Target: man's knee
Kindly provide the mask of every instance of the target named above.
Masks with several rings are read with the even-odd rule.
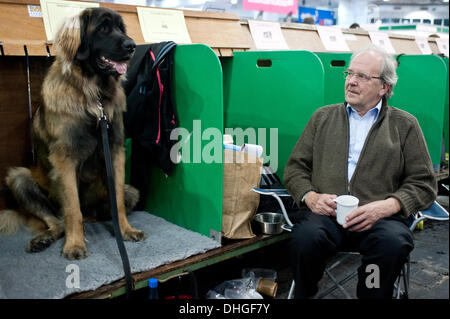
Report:
[[[407,232],[403,232],[395,234],[390,233],[386,236],[382,245],[384,247],[384,251],[385,255],[394,258],[394,257],[403,258],[407,257],[414,247],[413,239],[411,234]]]
[[[400,222],[396,221],[389,220],[384,222],[384,226],[383,224],[382,227],[377,227],[376,231],[372,236],[373,247],[371,247],[385,256],[392,258],[403,258],[407,257],[414,247],[413,235],[406,225]]]
[[[322,218],[312,218],[295,225],[293,231],[291,238],[291,249],[297,253],[308,254],[332,255],[336,252],[337,242],[339,240],[332,235],[334,229],[331,229],[324,223],[319,220]],[[320,216],[326,218],[328,217]]]
[[[325,232],[321,228],[317,227],[304,227],[297,225],[294,229],[291,239],[291,243],[294,248],[299,251],[305,252],[309,251],[313,251],[317,249],[321,246],[326,239]]]

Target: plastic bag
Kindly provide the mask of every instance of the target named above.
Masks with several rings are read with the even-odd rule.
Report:
[[[271,269],[257,268],[246,268],[242,270],[242,278],[252,277],[255,278],[262,278],[275,282],[277,278],[277,273],[276,271]]]
[[[255,268],[246,268],[242,270],[242,279],[237,279],[226,281],[220,284],[207,292],[206,297],[208,299],[264,299],[262,295],[258,292],[260,291],[269,296],[275,297],[276,293],[277,285],[275,282],[277,277],[277,272],[271,269]],[[261,280],[265,280],[264,285],[260,286]],[[258,291],[258,288],[263,289]]]
[[[237,279],[226,281],[220,284],[207,292],[206,297],[208,299],[263,299],[262,295],[256,291],[256,284],[253,276],[247,278]]]

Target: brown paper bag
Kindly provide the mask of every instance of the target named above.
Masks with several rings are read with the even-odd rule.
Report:
[[[252,191],[252,188],[259,186],[263,161],[249,154],[230,150],[224,150],[223,194],[222,227],[222,232],[224,237],[232,239],[245,239],[254,237],[251,227],[251,221],[257,210],[259,203],[259,194]]]

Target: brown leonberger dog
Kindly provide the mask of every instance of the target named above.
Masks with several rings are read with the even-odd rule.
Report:
[[[121,83],[127,70],[127,65],[135,50],[135,42],[127,36],[122,18],[114,11],[103,7],[86,9],[78,15],[67,20],[55,37],[54,44],[56,57],[45,78],[42,88],[42,102],[33,119],[32,131],[33,143],[37,157],[37,163],[33,168],[16,167],[8,170],[6,182],[18,205],[18,209],[0,211],[0,230],[12,231],[25,221],[27,226],[41,231],[29,243],[26,251],[33,252],[42,251],[65,234],[65,241],[61,255],[69,259],[82,259],[88,255],[84,236],[83,217],[102,219],[110,216],[105,167],[98,119],[101,115],[99,104],[103,107],[109,123],[109,141],[113,167],[120,228],[124,241],[140,241],[145,239],[145,233],[132,227],[127,220],[126,212],[132,210],[139,197],[138,191],[132,187],[124,184],[125,164],[123,113],[126,109],[126,99]]]

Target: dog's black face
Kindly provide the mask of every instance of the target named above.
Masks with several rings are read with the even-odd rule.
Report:
[[[96,74],[111,75],[119,76],[126,73],[127,69],[127,64],[134,53],[136,45],[134,41],[126,35],[125,25],[120,15],[114,11],[106,8],[100,7],[85,11],[82,15],[80,20],[81,42],[75,57],[82,65],[91,68]]]

